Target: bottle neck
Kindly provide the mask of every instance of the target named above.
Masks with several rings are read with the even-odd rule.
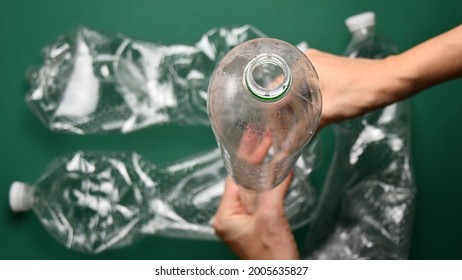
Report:
[[[352,32],[351,31],[353,40],[359,40],[375,35],[375,26],[366,26],[368,27],[363,27],[356,30]]]
[[[244,71],[244,81],[248,89],[258,100],[266,102],[272,102],[280,99],[286,94],[290,87],[292,82],[292,75],[289,67],[283,58],[275,54],[264,53],[258,56],[249,62]]]

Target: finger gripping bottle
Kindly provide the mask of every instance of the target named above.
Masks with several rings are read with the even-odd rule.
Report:
[[[283,41],[267,38],[261,38],[244,42],[230,51],[217,66],[209,83],[207,108],[212,127],[222,154],[227,171],[237,184],[248,190],[255,191],[268,190],[278,185],[288,175],[302,151],[313,135],[319,123],[321,111],[321,93],[319,79],[313,66],[305,54],[295,47]]]

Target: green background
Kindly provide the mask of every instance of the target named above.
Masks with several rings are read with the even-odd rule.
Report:
[[[52,160],[61,155],[81,149],[114,151],[123,150],[135,150],[148,160],[162,165],[192,151],[204,150],[215,145],[209,128],[154,127],[128,135],[96,136],[83,137],[53,133],[47,130],[29,110],[23,100],[28,88],[25,78],[27,68],[41,64],[40,50],[61,35],[81,25],[111,33],[122,33],[133,38],[168,44],[177,43],[194,44],[206,30],[214,27],[252,24],[270,36],[295,44],[305,39],[313,47],[338,54],[342,53],[349,37],[344,22],[345,18],[356,13],[371,10],[376,12],[379,32],[396,42],[400,50],[405,50],[461,23],[462,0],[425,1],[421,0],[355,1],[340,0],[258,1],[245,0],[219,1],[136,0],[128,1],[106,0],[81,0],[77,1],[45,0],[40,1],[0,0],[0,226],[0,259],[222,259],[235,258],[234,254],[221,242],[192,241],[157,237],[147,237],[126,248],[109,251],[98,255],[89,255],[71,251],[59,244],[45,231],[33,213],[12,214],[8,205],[8,192],[10,183],[15,180],[34,182]],[[418,193],[411,255],[411,259],[462,259],[462,154],[460,150],[462,139],[461,113],[462,97],[462,79],[434,87],[411,99],[412,113],[412,153]],[[333,141],[331,128],[322,131],[323,146],[326,152],[315,182],[319,186],[326,169]],[[295,233],[301,239],[304,230],[300,230]]]

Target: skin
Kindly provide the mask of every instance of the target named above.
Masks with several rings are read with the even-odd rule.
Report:
[[[313,49],[307,50],[306,54],[315,67],[320,78],[323,97],[323,108],[321,122],[321,127],[334,122],[338,122],[362,115],[373,110],[410,97],[425,89],[443,82],[462,76],[462,29],[462,25],[427,41],[401,54],[377,60],[342,57],[326,53]]]
[[[221,204],[216,214],[214,221],[214,226],[216,234],[231,247],[232,250],[242,259],[298,259],[299,256],[295,240],[289,224],[284,212],[284,196],[290,184],[291,176],[289,176],[277,187],[260,195],[256,210],[250,215],[240,197],[240,187],[234,183],[232,179],[228,177],[225,183],[226,187]]]
[[[362,115],[373,110],[410,97],[425,89],[443,82],[462,76],[462,25],[427,41],[401,54],[378,60],[345,58],[312,49],[308,50],[306,54],[315,67],[320,78],[323,95],[323,104],[321,122],[321,127]],[[299,257],[297,248],[288,222],[284,214],[284,197],[290,183],[290,176],[283,183],[272,190],[265,192],[261,196],[255,212],[250,213],[246,210],[239,194],[239,186],[228,177],[225,184],[225,191],[214,221],[214,227],[218,236],[231,247],[238,256],[243,259],[295,259]],[[257,161],[260,153],[266,153],[266,147],[254,150],[257,155]]]

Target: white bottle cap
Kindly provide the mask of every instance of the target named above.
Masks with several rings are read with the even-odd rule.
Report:
[[[32,206],[32,198],[28,196],[27,191],[26,189],[30,187],[30,186],[22,182],[20,182],[16,181],[11,184],[9,194],[10,209],[11,208],[13,212],[24,212],[30,210]]]
[[[370,27],[371,26],[375,26],[375,13],[370,11],[362,13],[349,17],[345,20],[345,23],[351,33],[362,28]]]

